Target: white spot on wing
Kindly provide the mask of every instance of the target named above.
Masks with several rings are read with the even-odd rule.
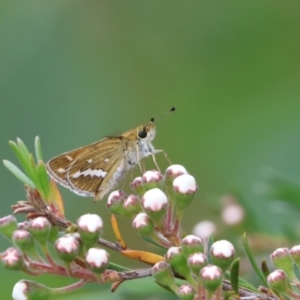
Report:
[[[87,161],[88,163],[92,163],[93,160],[92,159],[88,159]]]
[[[73,161],[73,158],[71,156],[67,155],[66,154],[66,158],[70,161]]]
[[[107,158],[103,160],[105,161],[103,162],[107,163],[111,160],[108,158]]]
[[[100,169],[93,169],[95,170],[88,168],[90,169],[88,169],[84,171],[78,171],[71,176],[75,179],[81,176],[89,176],[94,177],[92,176],[100,177],[104,178],[106,175],[108,173]]]
[[[58,171],[58,173],[65,173],[67,171],[65,169],[61,168],[59,168]]]

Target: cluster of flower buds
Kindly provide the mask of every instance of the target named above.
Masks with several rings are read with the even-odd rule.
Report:
[[[225,272],[229,269],[234,259],[235,251],[233,245],[229,242],[225,240],[218,241],[212,244],[207,254],[203,254],[204,246],[204,241],[198,237],[193,235],[189,235],[181,240],[181,246],[169,248],[165,256],[165,261],[161,261],[155,264],[152,268],[152,275],[159,284],[168,287],[182,299],[190,300],[195,299],[210,299],[214,294],[221,293],[223,280]],[[178,287],[175,281],[175,277],[184,278],[189,282]]]
[[[112,213],[131,218],[134,230],[146,239],[167,249],[164,259],[153,266],[151,270],[156,281],[172,290],[182,299],[193,299],[194,295],[199,295],[199,300],[206,293],[208,298],[221,289],[224,273],[230,266],[233,260],[235,252],[233,246],[227,241],[214,242],[207,250],[207,240],[191,235],[181,239],[179,232],[183,213],[193,200],[198,188],[195,179],[181,165],[172,165],[166,171],[164,175],[157,171],[146,171],[142,177],[135,178],[131,184],[133,194],[127,195],[122,191],[114,191],[108,196],[107,207]],[[100,217],[94,214],[88,214],[80,217],[77,221],[77,231],[70,230],[62,235],[58,231],[58,227],[52,225],[46,217],[40,216],[23,223],[18,223],[14,216],[10,216],[0,219],[0,233],[12,242],[14,246],[1,253],[1,262],[7,269],[22,271],[28,274],[35,275],[46,273],[63,276],[78,278],[78,282],[69,286],[58,288],[52,288],[27,280],[20,280],[13,289],[13,300],[48,299],[54,295],[70,292],[82,286],[87,282],[96,282],[101,283],[111,280],[117,282],[120,278],[117,272],[109,269],[109,254],[97,245],[102,233],[103,223]],[[176,277],[187,280],[187,284],[179,286],[175,281]],[[48,250],[51,243],[56,254]]]
[[[22,299],[48,299],[54,295],[69,292],[80,287],[88,281],[100,282],[104,282],[103,277],[109,263],[109,256],[107,252],[97,246],[97,242],[102,233],[103,223],[100,217],[94,214],[88,214],[80,217],[77,221],[77,232],[65,234],[59,237],[57,226],[52,225],[46,217],[38,217],[27,222],[18,224],[15,216],[8,216],[0,219],[0,233],[12,242],[14,246],[1,253],[1,262],[7,269],[21,271],[33,275],[38,275],[46,273],[72,277],[81,279],[73,285],[55,289],[27,280],[22,280],[17,283],[13,290],[13,299],[17,300]],[[49,244],[54,245],[55,255],[49,252]]]
[[[155,170],[146,172],[140,177],[135,178],[131,183],[131,187],[135,194],[128,195],[124,192],[120,190],[115,191],[110,194],[108,198],[107,205],[108,210],[114,214],[121,215],[132,219],[132,225],[138,234],[158,244],[167,248],[174,246],[178,246],[180,243],[178,236],[181,221],[184,210],[191,204],[197,191],[198,187],[194,177],[189,174],[183,166],[179,165],[171,165],[166,171],[164,175]]]
[[[300,245],[295,245],[291,249],[285,248],[278,248],[269,256],[273,264],[277,269],[268,275],[267,279],[269,286],[278,296],[285,297],[292,299],[300,299],[300,292],[299,294],[300,286],[300,282],[294,273],[295,267],[300,269]]]

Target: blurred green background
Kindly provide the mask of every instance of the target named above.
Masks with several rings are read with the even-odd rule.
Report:
[[[172,162],[184,165],[196,178],[199,185],[199,192],[192,206],[187,209],[183,223],[184,231],[189,233],[198,221],[210,218],[220,225],[220,197],[225,193],[235,191],[240,204],[245,208],[248,217],[244,230],[281,236],[286,234],[286,228],[300,229],[298,211],[276,200],[278,193],[268,198],[263,192],[268,189],[265,179],[272,177],[273,171],[286,175],[294,185],[294,205],[298,203],[297,191],[300,174],[300,100],[300,36],[299,1],[166,1],[1,1],[0,20],[0,148],[1,158],[17,162],[7,142],[19,137],[33,150],[34,136],[40,135],[45,160],[68,150],[91,143],[115,132],[123,132],[162,114],[174,104],[178,111],[157,122],[157,136],[154,142],[156,147],[165,149]],[[105,221],[105,238],[113,240],[107,212],[103,202],[95,204],[91,199],[79,197],[62,188],[68,218],[74,222],[82,212],[98,212]],[[1,183],[1,217],[11,213],[10,205],[26,197],[22,186],[2,165],[0,169]],[[2,299],[10,299],[12,287],[24,275],[0,269]],[[102,295],[101,286],[90,285],[64,299],[97,299]],[[130,222],[121,220],[124,236],[130,248],[145,249],[144,242],[130,231]],[[106,293],[105,298],[125,299],[128,294],[132,300],[133,288],[138,288],[137,284],[124,283],[115,294]],[[45,276],[36,280],[55,287],[73,281]],[[11,244],[1,238],[0,252]],[[168,166],[162,154],[158,160],[163,169]],[[133,263],[114,255],[116,262],[125,262],[129,267]],[[147,166],[153,169],[153,162],[148,158]],[[229,230],[225,236],[236,233]],[[153,293],[154,284],[150,284]]]

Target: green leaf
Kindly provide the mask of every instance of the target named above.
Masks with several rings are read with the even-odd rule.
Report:
[[[253,268],[265,286],[268,286],[268,284],[265,277],[263,272],[260,269],[256,263],[250,249],[248,242],[246,233],[244,233],[243,238],[243,242],[244,248],[248,257],[249,260]]]
[[[212,263],[211,258],[210,249],[213,243],[214,243],[214,239],[213,234],[210,234],[209,238],[208,239],[208,244],[207,242],[208,248],[207,247],[208,251],[208,256],[207,254],[208,263],[212,264],[210,263]]]
[[[23,142],[19,139],[17,139],[18,141],[18,145],[14,142],[13,141],[9,141],[9,143],[24,170],[32,181],[35,182],[36,176],[35,172],[34,161],[32,156],[28,151],[26,147]]]
[[[230,280],[232,288],[235,292],[237,296],[239,293],[239,266],[240,258],[238,258],[232,263],[230,273]]]
[[[35,187],[34,183],[22,172],[19,168],[9,161],[5,160],[3,160],[3,163],[7,169],[13,173],[20,181],[27,185],[31,188],[34,189]]]
[[[39,184],[40,189],[39,191],[43,194],[44,198],[49,199],[50,199],[50,190],[49,181],[46,169],[44,163],[41,161],[39,161],[37,167],[36,172],[37,170],[37,180]]]
[[[35,142],[35,150],[36,158],[37,162],[42,161],[43,161],[41,146],[40,138],[37,136],[36,135]]]
[[[22,140],[18,138],[17,139],[17,145],[20,150],[24,155],[25,156],[27,156],[28,157],[30,153],[29,152],[26,146]]]
[[[267,265],[266,259],[263,259],[262,264],[261,262],[261,266],[262,272],[263,272],[265,277],[267,277],[270,273],[270,271]]]
[[[121,272],[130,271],[132,270],[130,269],[125,267],[111,262],[109,262],[108,269],[109,269]]]

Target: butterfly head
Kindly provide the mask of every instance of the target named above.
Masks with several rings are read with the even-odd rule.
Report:
[[[151,119],[149,122],[144,125],[140,126],[137,130],[137,138],[140,140],[149,141],[151,142],[155,137],[156,133],[156,129],[154,123],[154,119]]]
[[[143,141],[150,142],[155,138],[156,132],[154,122],[160,119],[167,114],[171,112],[175,111],[175,107],[173,107],[170,109],[164,114],[157,119],[151,118],[149,122],[144,125],[139,127],[137,130],[137,136],[138,140]]]

